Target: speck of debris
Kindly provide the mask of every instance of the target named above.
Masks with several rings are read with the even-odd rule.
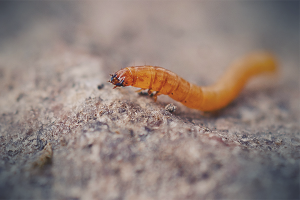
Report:
[[[171,103],[169,104],[166,106],[165,105],[165,110],[171,112],[171,113],[176,111],[176,107],[177,108],[174,104]]]
[[[104,88],[104,84],[100,84],[97,86],[98,90],[100,90]]]
[[[60,143],[62,146],[66,146],[67,145],[67,141],[65,137],[61,137],[60,139]]]
[[[17,100],[18,103],[25,95],[24,93],[20,93],[16,100]]]

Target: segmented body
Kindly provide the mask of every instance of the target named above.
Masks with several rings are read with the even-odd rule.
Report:
[[[113,75],[110,81],[115,87],[122,86],[131,86],[138,87],[142,89],[149,89],[149,94],[156,91],[155,99],[157,95],[163,94],[168,95],[175,100],[180,102],[188,107],[204,111],[213,111],[224,107],[230,103],[240,92],[248,80],[255,75],[265,72],[275,72],[277,67],[275,59],[271,54],[264,52],[258,52],[247,56],[234,62],[221,78],[213,85],[201,87],[191,83],[180,77],[176,74],[164,68],[152,66],[138,66],[128,67],[120,70]]]

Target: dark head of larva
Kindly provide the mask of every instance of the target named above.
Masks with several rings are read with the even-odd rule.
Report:
[[[109,82],[115,85],[114,88],[119,87],[131,86],[133,82],[133,79],[131,71],[127,68],[125,68],[116,72],[115,74],[111,75],[111,79],[107,82]]]

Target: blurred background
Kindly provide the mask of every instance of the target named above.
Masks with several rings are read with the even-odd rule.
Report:
[[[295,76],[299,71],[299,1],[229,1],[225,2],[217,1],[128,1],[51,2],[40,2],[34,1],[18,2],[1,1],[0,6],[0,52],[2,60],[31,59],[37,58],[44,50],[59,46],[88,53],[102,59],[105,73],[111,73],[121,68],[130,65],[141,65],[145,64],[156,65],[169,69],[198,84],[207,84],[217,79],[232,60],[248,52],[258,49],[266,49],[275,53],[280,59],[284,77],[294,77],[293,80],[299,80]]]

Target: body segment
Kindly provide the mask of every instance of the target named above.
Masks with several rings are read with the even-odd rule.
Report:
[[[188,107],[204,111],[211,111],[219,109],[229,104],[240,92],[244,86],[251,77],[264,72],[276,72],[276,63],[275,59],[271,54],[264,52],[258,52],[247,56],[234,62],[219,80],[214,85],[201,87],[188,82],[174,73],[161,67],[145,66],[128,67],[120,70],[113,75],[112,76],[110,82],[116,86],[114,87],[123,86],[132,86],[144,89],[148,89],[149,93],[156,92],[155,96],[162,94],[168,95],[175,100],[180,102]]]

